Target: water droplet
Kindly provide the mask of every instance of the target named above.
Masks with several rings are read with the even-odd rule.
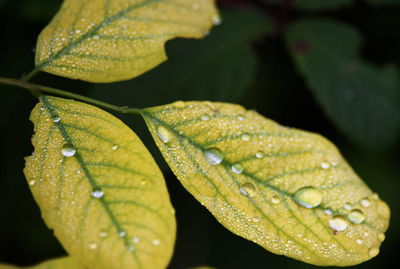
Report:
[[[369,207],[370,205],[370,200],[367,198],[363,198],[360,202],[360,204],[364,207]]]
[[[257,152],[256,154],[256,158],[262,158],[264,156],[262,152]]]
[[[113,152],[114,151],[118,149],[118,145],[113,145],[112,148]]]
[[[152,242],[153,245],[156,246],[160,245],[160,241],[158,239],[154,239]]]
[[[208,148],[204,153],[204,155],[208,162],[212,165],[216,165],[220,164],[223,160],[224,157],[222,153],[219,149],[215,148]]]
[[[307,208],[313,208],[317,206],[321,203],[322,199],[322,193],[318,190],[313,187],[309,186],[308,187],[304,187],[300,189],[295,193],[294,200],[300,205]]]
[[[30,186],[34,186],[36,183],[36,181],[34,180],[29,180],[28,183]]]
[[[121,237],[125,237],[126,235],[126,231],[122,230],[121,230],[118,232],[118,236]]]
[[[368,252],[368,254],[372,257],[374,257],[378,255],[379,253],[379,248],[375,247],[371,247]]]
[[[248,134],[242,134],[241,138],[242,138],[243,141],[249,141],[250,139],[250,135]]]
[[[327,162],[322,162],[321,164],[321,168],[324,169],[329,169],[330,168],[330,164]]]
[[[356,243],[361,245],[363,242],[363,240],[359,238],[359,239],[356,240]]]
[[[239,163],[235,163],[237,164],[233,164],[232,167],[232,171],[236,174],[241,174],[243,172],[243,168],[241,164]]]
[[[280,197],[278,195],[274,195],[271,199],[271,201],[273,204],[277,204],[280,203]]]
[[[383,218],[388,219],[390,215],[390,210],[388,206],[385,202],[381,201],[377,201],[376,207],[377,209],[378,215],[382,217]]]
[[[53,119],[53,122],[58,123],[56,122],[60,122],[61,118],[59,116],[55,116]]]
[[[94,189],[91,194],[92,197],[95,198],[102,198],[104,196],[104,192],[100,189]]]
[[[157,129],[157,132],[159,137],[164,143],[168,143],[170,140],[172,136],[170,132],[164,127],[163,126],[159,126]]]
[[[253,218],[252,220],[257,223],[261,221],[257,218]]]
[[[238,116],[237,118],[239,121],[243,121],[244,119],[244,117],[242,116]]]
[[[378,240],[382,242],[385,240],[385,234],[383,233],[379,233],[378,236]]]
[[[332,216],[332,211],[329,209],[328,209],[324,210],[324,212],[325,214],[330,216],[331,214]]]
[[[142,180],[141,178],[140,185],[142,185],[143,186],[147,184],[148,180],[147,182],[147,179],[143,178]]]
[[[335,231],[343,231],[348,227],[348,223],[344,217],[339,215],[337,215],[333,217],[329,220],[329,226]]]
[[[91,250],[97,249],[97,244],[95,243],[90,243],[89,245],[89,249],[93,249]]]
[[[353,210],[348,214],[348,219],[352,222],[358,224],[363,222],[365,218],[365,217],[362,211],[357,209]]]
[[[252,183],[248,182],[242,184],[240,188],[239,187],[239,192],[243,195],[247,197],[254,197],[256,194],[256,188]]]
[[[131,252],[135,250],[135,247],[133,245],[129,245],[127,248],[127,250]]]
[[[103,230],[101,230],[99,234],[100,237],[104,238],[108,236],[108,235],[107,231]]]
[[[344,203],[344,207],[343,205],[344,209],[349,210],[353,209],[352,208],[351,204],[347,203],[345,205]]]
[[[140,238],[138,237],[133,237],[132,239],[133,243],[139,243],[140,242]]]
[[[73,147],[73,146],[69,144],[65,144],[62,148],[61,151],[62,155],[66,157],[71,157],[75,155],[76,151]]]
[[[202,121],[206,121],[210,119],[211,118],[207,115],[202,115],[201,118]]]

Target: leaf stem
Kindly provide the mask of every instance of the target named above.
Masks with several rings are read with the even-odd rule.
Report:
[[[0,84],[23,88],[31,92],[34,96],[39,97],[43,93],[47,93],[59,96],[70,98],[81,101],[118,112],[122,113],[131,114],[141,115],[141,109],[137,108],[132,108],[124,106],[117,106],[101,101],[94,99],[81,95],[58,89],[45,86],[41,85],[34,84],[26,81],[26,77],[27,77],[34,72],[32,72],[22,80],[8,78],[0,77]]]
[[[23,81],[29,81],[35,76],[39,73],[40,73],[40,70],[35,68],[35,69],[31,71],[31,72],[24,76],[22,78]]]

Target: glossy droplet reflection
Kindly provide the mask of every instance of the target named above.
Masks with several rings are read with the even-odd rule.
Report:
[[[235,163],[237,164],[233,164],[232,167],[232,171],[236,174],[241,174],[243,172],[243,168],[241,164],[239,163]]]
[[[367,198],[363,198],[360,202],[361,206],[365,207],[365,208],[370,206],[370,200]]]
[[[211,118],[207,115],[202,115],[201,118],[202,121],[206,121],[210,119]]]
[[[333,217],[329,220],[329,226],[335,231],[343,231],[348,227],[348,223],[346,219],[346,218],[342,217],[344,216],[337,215]]]
[[[353,210],[348,214],[348,219],[352,222],[358,224],[363,222],[365,218],[365,217],[362,211],[357,209]]]
[[[243,195],[247,197],[254,197],[256,194],[256,188],[252,183],[248,182],[242,184],[240,188],[239,187],[239,192]]]
[[[294,200],[300,205],[307,208],[312,208],[316,207],[321,203],[322,199],[322,193],[314,187],[308,186],[309,187],[304,187],[300,189],[295,193]]]
[[[246,133],[247,134],[244,134],[241,136],[243,141],[249,141],[250,139],[250,135]]]
[[[170,141],[172,136],[170,132],[163,126],[159,126],[157,129],[157,133],[159,137],[162,142],[167,143]]]
[[[53,119],[53,122],[57,123],[60,122],[61,118],[59,116],[55,116]]]
[[[277,195],[273,195],[271,199],[271,202],[274,204],[276,204],[280,203],[280,197]]]
[[[62,155],[66,157],[71,157],[75,155],[76,151],[74,147],[70,144],[66,144],[62,147],[61,151]]]
[[[207,161],[212,165],[217,165],[221,163],[223,161],[224,157],[221,151],[217,148],[210,148],[205,151],[204,150],[204,155]]]
[[[104,196],[104,192],[100,189],[94,189],[92,193],[91,194],[92,197],[94,198],[98,198],[98,199],[103,197]]]

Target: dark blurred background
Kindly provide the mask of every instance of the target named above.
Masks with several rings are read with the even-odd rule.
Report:
[[[159,105],[178,100],[213,100],[239,103],[285,125],[321,133],[333,141],[363,180],[390,205],[392,213],[391,224],[379,255],[372,260],[357,266],[357,268],[382,268],[396,264],[400,239],[399,199],[400,183],[399,141],[400,123],[400,77],[398,68],[400,63],[400,0],[291,0],[222,0],[218,2],[223,19],[222,24],[213,28],[208,37],[202,40],[188,40],[178,39],[168,42],[167,49],[170,60],[138,78],[129,81],[110,84],[91,84],[40,73],[33,82],[72,91],[118,105],[141,107]],[[0,261],[22,265],[29,265],[66,253],[43,222],[23,176],[24,158],[32,152],[30,140],[33,127],[27,118],[37,100],[23,90],[0,85],[1,98],[0,113],[0,153]],[[141,119],[135,116],[119,115],[141,137],[154,155],[164,172],[178,219],[178,234],[175,253],[169,268],[182,269],[203,264],[225,269],[246,268],[312,268],[313,266],[284,257],[271,254],[255,244],[234,235],[225,229],[182,187],[163,161]],[[18,78],[33,69],[35,43],[38,35],[59,8],[62,0],[0,0],[0,76]]]

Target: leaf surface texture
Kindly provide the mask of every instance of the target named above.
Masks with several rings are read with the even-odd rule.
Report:
[[[59,258],[47,261],[46,261],[35,266],[23,267],[14,266],[12,265],[0,264],[0,269],[17,269],[21,268],[32,269],[86,269],[82,264],[78,263],[75,259],[68,257],[62,257],[64,258]]]

